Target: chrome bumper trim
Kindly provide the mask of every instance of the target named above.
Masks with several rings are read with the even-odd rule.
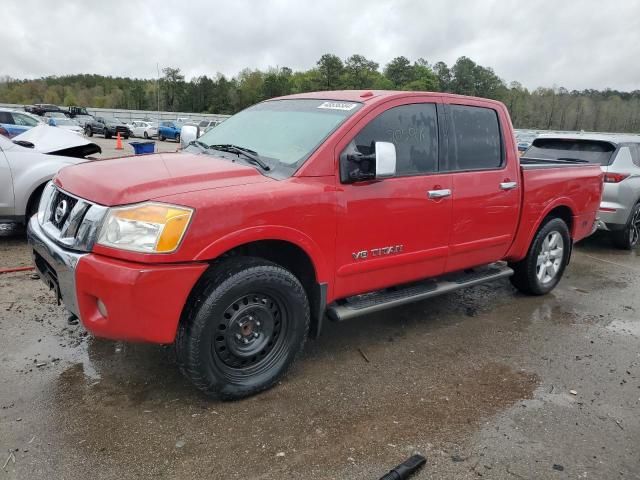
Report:
[[[37,220],[37,216],[33,216],[28,224],[27,233],[28,242],[32,250],[34,264],[44,283],[55,290],[58,300],[62,300],[65,306],[70,312],[79,317],[79,311],[77,299],[75,276],[75,269],[80,259],[87,254],[75,252],[64,249],[47,237]]]

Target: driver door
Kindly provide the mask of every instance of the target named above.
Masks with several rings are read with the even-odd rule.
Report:
[[[396,149],[396,175],[392,178],[340,184],[338,193],[339,203],[336,255],[336,274],[334,297],[339,298],[442,274],[447,261],[452,207],[451,188],[451,174],[439,174],[439,136],[437,99],[425,96],[398,100],[382,105],[365,117],[338,145],[337,155],[348,149],[356,149],[364,155],[371,154],[376,141],[392,142]]]

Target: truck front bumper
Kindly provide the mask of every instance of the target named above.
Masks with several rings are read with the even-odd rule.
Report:
[[[43,281],[50,286],[69,311],[79,317],[85,328],[95,336],[126,341],[137,341],[166,344],[174,341],[181,314],[192,289],[209,264],[202,263],[155,265],[133,263],[90,253],[78,253],[63,248],[48,238],[34,217],[28,224],[28,239],[33,251],[34,263]]]

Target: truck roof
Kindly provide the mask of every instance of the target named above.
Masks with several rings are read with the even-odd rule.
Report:
[[[437,97],[457,99],[471,99],[497,105],[503,105],[498,101],[485,98],[475,97],[438,92],[408,91],[386,90],[335,90],[333,91],[319,91],[302,93],[279,97],[270,100],[291,99],[318,99],[368,103],[369,104],[377,103],[395,98],[411,96],[420,96],[427,95]]]

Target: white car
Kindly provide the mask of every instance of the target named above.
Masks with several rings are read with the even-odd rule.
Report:
[[[137,137],[142,137],[146,139],[148,138],[157,137],[158,131],[157,124],[153,122],[141,121],[135,121],[128,124],[128,126],[132,133],[132,136]]]
[[[16,137],[12,140],[0,135],[0,223],[25,223],[37,210],[43,188],[61,168],[88,161],[85,156],[100,152],[100,147],[85,138],[58,128],[40,125]]]
[[[75,120],[67,118],[53,118],[53,117],[49,119],[48,125],[51,126],[58,127],[62,129],[70,131],[79,135],[84,135],[84,130]]]
[[[222,122],[221,120],[203,120],[198,123],[199,130],[200,132],[200,136],[207,132]]]

